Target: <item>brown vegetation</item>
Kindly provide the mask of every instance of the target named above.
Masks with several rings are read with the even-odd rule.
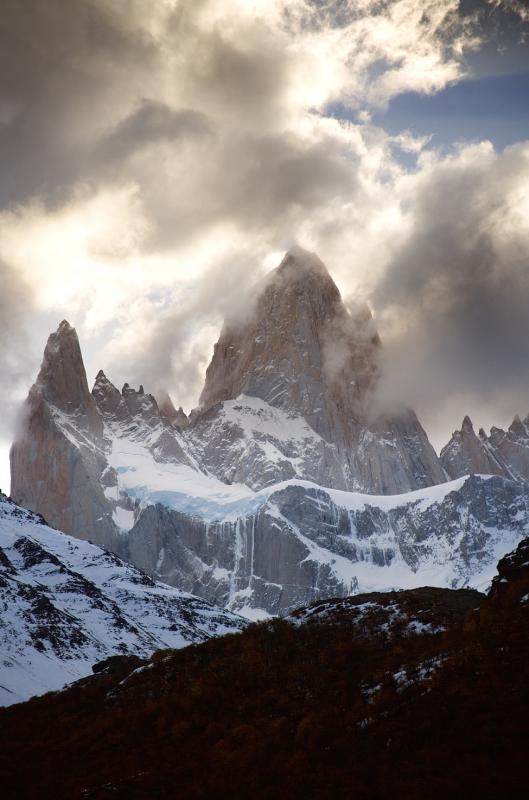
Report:
[[[309,623],[296,627],[283,620],[252,626],[240,635],[232,635],[179,651],[157,653],[146,668],[118,662],[71,689],[4,710],[0,715],[3,743],[0,753],[3,800],[37,798],[102,800],[106,798],[193,800],[230,797],[266,799],[289,798],[408,798],[516,798],[526,796],[529,734],[528,630],[529,604],[521,601],[529,589],[529,577],[522,563],[477,611],[462,611],[454,622],[454,608],[462,605],[448,592],[436,595],[437,616],[452,620],[447,631],[433,635],[388,634],[355,635],[343,608],[332,624]],[[417,604],[417,592],[403,593],[403,606]],[[417,590],[433,609],[431,590]]]

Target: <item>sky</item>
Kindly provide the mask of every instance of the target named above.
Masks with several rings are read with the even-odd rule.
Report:
[[[515,413],[529,413],[529,4],[520,0],[158,0],[3,0],[0,33],[0,368],[5,388],[0,427],[0,487],[8,489],[8,448],[14,434],[17,410],[37,372],[47,336],[66,317],[78,330],[90,382],[101,367],[116,384],[142,382],[148,391],[167,386],[175,402],[189,410],[197,402],[205,370],[224,317],[244,305],[249,289],[295,242],[320,254],[346,299],[368,301],[384,343],[383,397],[411,403],[438,448],[469,413],[477,426],[507,425]]]

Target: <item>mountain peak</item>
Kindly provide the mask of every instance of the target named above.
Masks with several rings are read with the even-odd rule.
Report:
[[[116,413],[121,401],[121,394],[118,390],[107,377],[103,370],[99,370],[96,376],[95,382],[92,391],[92,395],[100,412],[103,413]]]
[[[66,333],[75,332],[75,329],[71,325],[68,320],[64,319],[63,319],[59,325],[57,331],[58,334]]]
[[[464,417],[461,430],[464,431],[471,433],[474,433],[473,424],[469,416],[468,415]]]
[[[156,399],[161,415],[165,417],[169,422],[176,425],[181,428],[187,427],[189,423],[187,416],[180,405],[177,411],[167,390],[162,389],[157,392]]]
[[[49,336],[44,353],[43,359],[37,379],[36,386],[48,401],[62,410],[70,412],[77,409],[87,410],[92,408],[92,400],[88,387],[87,379],[78,338],[76,331],[67,320],[63,320],[55,331]]]
[[[276,272],[283,274],[289,272],[296,275],[304,273],[316,273],[326,277],[330,277],[328,270],[322,260],[314,253],[305,249],[298,245],[293,245],[286,253]]]
[[[242,326],[225,324],[206,374],[206,380],[200,403],[203,411],[217,402],[234,398],[241,394],[258,397],[270,404],[304,416],[319,433],[322,429],[321,421],[328,403],[328,388],[342,372],[364,372],[368,361],[370,374],[376,348],[371,342],[372,336],[365,335],[361,325],[352,330],[351,321],[338,290],[322,261],[314,254],[295,246],[288,251],[279,265],[271,274],[257,300],[252,317]],[[346,396],[359,395],[368,382],[357,374],[356,392],[351,392],[352,373],[343,383]]]

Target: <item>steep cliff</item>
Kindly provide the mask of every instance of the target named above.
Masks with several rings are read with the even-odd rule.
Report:
[[[52,526],[81,538],[87,538],[111,548],[115,546],[117,531],[112,515],[112,510],[104,492],[104,476],[107,465],[104,449],[104,430],[102,421],[89,390],[77,334],[67,321],[63,321],[56,332],[51,334],[46,346],[40,371],[22,410],[22,419],[18,435],[11,448],[11,494],[17,503],[44,516]]]
[[[181,495],[163,497],[165,502],[146,506],[128,535],[129,559],[152,576],[255,619],[267,614],[286,614],[296,607],[329,597],[423,585],[457,588],[466,586],[486,589],[494,573],[496,562],[524,537],[529,521],[529,497],[523,484],[498,477],[472,477],[401,495],[376,496],[325,489],[307,482],[289,481],[236,500],[226,497],[193,509],[191,499],[185,504]]]
[[[444,468],[450,477],[454,478],[470,474],[492,474],[501,475],[521,482],[529,480],[529,416],[522,420],[517,416],[506,431],[496,427],[492,428],[489,436],[481,429],[476,437],[469,417],[464,418],[462,429],[454,432],[450,441],[442,450],[440,458]]]
[[[192,415],[192,439],[202,464],[223,480],[242,480],[257,488],[296,476],[337,488],[379,493],[403,492],[442,482],[447,477],[413,410],[404,409],[382,415],[373,415],[373,396],[377,385],[380,342],[370,310],[362,305],[349,312],[325,266],[315,255],[295,247],[269,276],[246,320],[226,324],[214,349],[197,412]],[[247,397],[261,401],[248,406]]]

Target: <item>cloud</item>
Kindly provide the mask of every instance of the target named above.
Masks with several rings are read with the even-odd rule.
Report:
[[[225,318],[244,319],[251,314],[259,282],[256,277],[264,274],[264,266],[255,253],[241,250],[237,257],[222,259],[186,285],[163,299],[159,297],[144,301],[141,312],[142,324],[131,327],[127,318],[104,355],[108,374],[118,385],[126,381],[136,385],[143,383],[152,392],[170,389],[176,403],[190,409],[195,405],[203,383],[205,371],[213,346]],[[129,358],[132,351],[135,358]],[[248,268],[251,262],[253,269]]]
[[[177,142],[184,137],[201,137],[209,132],[207,118],[195,111],[187,109],[174,110],[160,102],[149,100],[143,100],[137,109],[116,124],[109,134],[101,138],[96,144],[94,157],[90,164],[90,168],[96,168],[98,160],[103,163],[122,162],[139,150],[149,146],[155,146],[160,142]]]
[[[459,396],[487,420],[495,413],[529,412],[529,202],[529,142],[508,148],[503,154],[497,155],[490,145],[465,146],[449,157],[426,160],[421,171],[409,181],[406,191],[411,221],[408,235],[389,263],[372,297],[384,335],[386,359],[382,394],[389,403],[405,395],[432,417],[441,415],[444,403]]]
[[[159,70],[159,56],[154,38],[140,23],[135,2],[127,4],[127,14],[117,15],[110,4],[96,0],[78,0],[66,4],[58,0],[42,3],[37,0],[6,0],[2,8],[2,25],[0,29],[0,70],[3,76],[0,92],[0,153],[3,165],[3,178],[0,190],[0,207],[19,203],[37,195],[49,202],[61,200],[60,189],[80,179],[86,180],[83,170],[86,154],[101,131],[117,120],[131,103],[136,102],[138,85],[148,92],[151,74]]]

